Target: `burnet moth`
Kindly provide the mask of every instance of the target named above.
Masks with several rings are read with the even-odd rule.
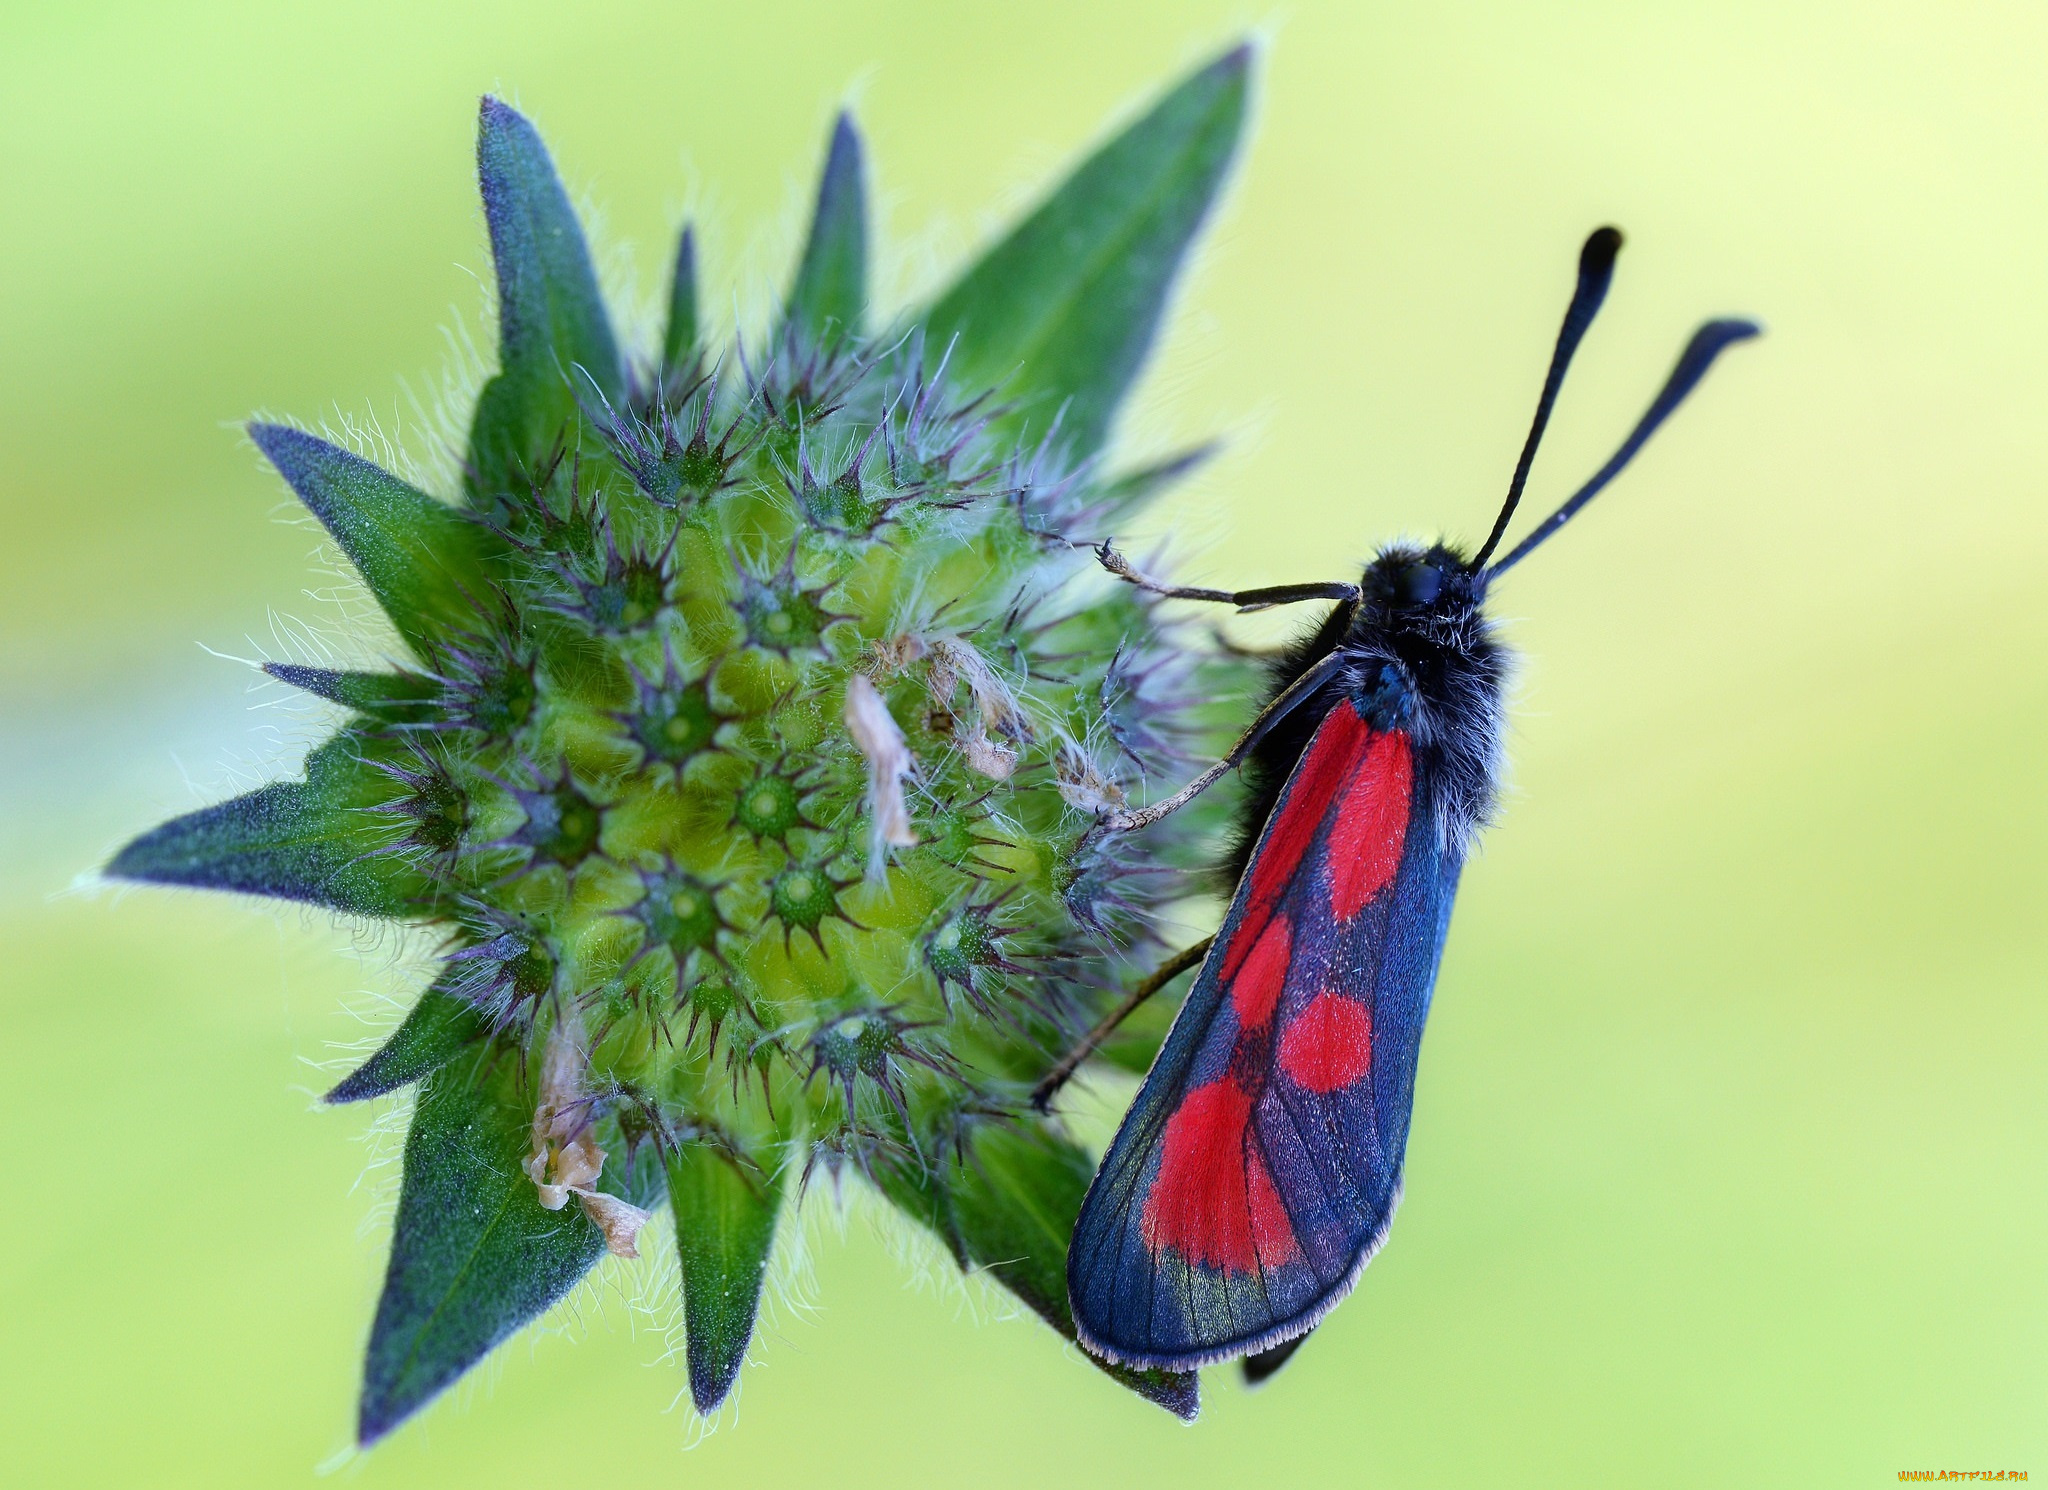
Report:
[[[1306,600],[1337,602],[1320,627],[1275,662],[1272,698],[1229,755],[1162,802],[1105,816],[1102,831],[1134,831],[1177,809],[1234,767],[1249,768],[1234,895],[1216,937],[1168,961],[1045,1080],[1041,1105],[1125,1012],[1197,961],[1201,970],[1086,1196],[1069,1249],[1068,1284],[1081,1342],[1097,1356],[1129,1366],[1185,1371],[1240,1356],[1252,1381],[1270,1373],[1349,1291],[1384,1240],[1400,1194],[1418,1051],[1462,864],[1493,809],[1501,760],[1507,652],[1483,609],[1492,585],[1573,517],[1622,470],[1728,346],[1759,333],[1749,320],[1710,320],[1696,331],[1651,406],[1609,462],[1517,546],[1496,559],[1569,364],[1608,289],[1622,235],[1603,226],[1584,243],[1572,298],[1505,502],[1486,540],[1470,559],[1448,544],[1386,546],[1355,583],[1315,583],[1231,592],[1168,586],[1144,577],[1104,542],[1097,555],[1120,578],[1162,596],[1256,609]]]

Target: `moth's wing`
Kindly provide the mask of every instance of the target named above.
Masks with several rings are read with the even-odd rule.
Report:
[[[1337,929],[1330,956],[1289,986],[1280,1014],[1270,1077],[1252,1110],[1246,1147],[1265,1165],[1293,1227],[1299,1251],[1261,1281],[1269,1312],[1251,1318],[1258,1331],[1240,1350],[1263,1350],[1306,1333],[1346,1296],[1385,1239],[1400,1193],[1419,1048],[1451,912],[1460,864],[1439,846],[1436,828],[1425,818],[1407,824],[1397,872],[1381,893]]]
[[[1263,830],[1218,938],[1090,1189],[1069,1252],[1069,1288],[1082,1342],[1112,1361],[1186,1369],[1269,1348],[1304,1333],[1344,1295],[1383,1236],[1397,1196],[1417,1050],[1458,871],[1424,812],[1408,737],[1374,730],[1345,701],[1319,725]]]

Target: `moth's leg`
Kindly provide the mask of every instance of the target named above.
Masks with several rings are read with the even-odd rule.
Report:
[[[1243,1377],[1247,1386],[1259,1386],[1279,1370],[1308,1338],[1306,1333],[1266,1350],[1245,1355],[1241,1363]]]
[[[1342,670],[1344,663],[1341,653],[1333,652],[1320,659],[1266,706],[1250,727],[1225,756],[1166,799],[1143,808],[1109,813],[1099,820],[1099,825],[1110,831],[1129,831],[1148,826],[1178,810],[1247,758],[1267,732]]]
[[[1032,1091],[1031,1102],[1040,1113],[1047,1111],[1052,1098],[1072,1077],[1079,1068],[1135,1010],[1180,974],[1199,964],[1213,943],[1213,935],[1195,943],[1170,957],[1141,982],[1061,1059]]]
[[[1233,605],[1242,613],[1279,605],[1312,600],[1334,600],[1355,603],[1360,599],[1359,586],[1344,582],[1319,582],[1231,591],[1172,585],[1150,578],[1136,569],[1105,540],[1095,550],[1098,560],[1106,570],[1140,589],[1163,597]]]

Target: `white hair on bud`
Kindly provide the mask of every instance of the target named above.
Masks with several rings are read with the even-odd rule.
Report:
[[[866,665],[875,676],[885,679],[893,678],[925,656],[926,648],[922,639],[914,633],[904,632],[883,640],[874,641],[869,644],[869,657]]]
[[[1055,761],[1057,787],[1063,799],[1073,808],[1096,815],[1120,809],[1128,804],[1124,791],[1110,776],[1101,770],[1085,749],[1070,740],[1063,741]]]
[[[878,877],[886,861],[887,847],[912,847],[918,840],[912,829],[903,784],[917,769],[902,732],[872,680],[857,672],[848,679],[845,695],[844,721],[867,762],[867,804],[870,821],[868,874]]]
[[[971,730],[958,740],[962,757],[970,769],[989,779],[999,781],[1008,780],[1015,770],[1018,759],[1016,751],[1008,746],[991,740],[979,730]]]
[[[961,639],[939,638],[929,642],[930,665],[926,682],[935,706],[956,719],[958,745],[969,768],[992,780],[1007,780],[1017,767],[1018,753],[1013,742],[1030,740],[1032,731],[1012,692],[975,648]],[[952,708],[953,693],[960,682],[965,682],[975,710],[974,717],[962,721]]]
[[[544,1050],[531,1136],[531,1152],[524,1166],[544,1210],[561,1210],[573,1193],[590,1219],[601,1229],[610,1255],[637,1260],[637,1235],[652,1217],[649,1212],[595,1189],[606,1156],[595,1137],[582,1083],[588,1060],[570,1015],[551,1030]]]

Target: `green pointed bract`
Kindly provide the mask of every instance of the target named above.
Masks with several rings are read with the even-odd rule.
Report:
[[[573,1203],[558,1211],[544,1210],[523,1167],[529,1154],[532,1097],[521,1088],[519,1052],[496,1048],[484,1058],[449,1065],[425,1082],[404,1147],[404,1172],[388,1268],[369,1342],[358,1422],[358,1441],[368,1446],[419,1410],[504,1339],[558,1301],[602,1255],[606,1246],[599,1228]]]
[[[850,116],[842,113],[836,121],[820,183],[809,235],[788,299],[785,319],[813,342],[846,337],[860,332],[867,299],[867,216],[865,172],[862,146]]]
[[[1095,1166],[1093,1158],[1040,1119],[1020,1118],[1005,1124],[985,1124],[976,1129],[950,1188],[952,1221],[967,1263],[990,1274],[1068,1341],[1076,1335],[1067,1289],[1067,1245]],[[1199,1412],[1198,1382],[1195,1374],[1131,1369],[1095,1362],[1101,1369],[1136,1392],[1188,1421]]]
[[[700,1141],[681,1144],[667,1161],[668,1187],[681,1262],[689,1381],[695,1407],[704,1414],[715,1410],[730,1392],[752,1336],[780,1209],[780,1187],[775,1177],[721,1143]]]
[[[107,867],[107,874],[120,879],[241,892],[314,904],[357,915],[388,918],[418,913],[431,902],[433,885],[407,857],[390,852],[394,837],[387,822],[371,810],[391,797],[391,780],[362,757],[366,741],[346,734],[327,743],[307,758],[304,781],[274,783],[223,803],[172,820],[127,844]]]
[[[500,370],[483,389],[471,434],[469,478],[473,493],[492,494],[533,481],[538,465],[593,392],[616,406],[625,396],[625,371],[580,225],[539,134],[528,120],[503,102],[487,97],[480,108],[477,145],[478,174],[497,282]]]
[[[480,107],[477,150],[479,180],[497,280],[501,372],[509,374],[549,373],[565,379],[572,368],[581,368],[601,392],[615,400],[623,395],[623,366],[581,228],[540,135],[526,118],[496,98],[486,98]]]
[[[663,344],[662,365],[664,376],[673,379],[685,369],[698,344],[699,330],[698,323],[696,257],[693,228],[686,224],[681,235],[672,268]]]
[[[485,556],[495,545],[490,535],[473,521],[358,456],[298,430],[276,424],[252,423],[247,429],[254,442],[335,540],[402,637],[424,657],[453,630],[472,622],[480,597],[488,590],[489,570]]]
[[[1015,406],[1004,422],[1019,434],[1044,436],[1058,417],[1058,443],[1076,458],[1092,455],[1106,442],[1115,413],[1150,348],[1178,269],[1223,183],[1242,130],[1249,84],[1251,53],[1241,46],[1186,79],[1094,155],[938,300],[925,319],[928,346],[944,347],[957,338],[951,367],[969,385],[992,384]]]
[[[264,671],[275,679],[358,712],[388,721],[418,720],[435,699],[439,689],[429,680],[410,673],[382,673],[327,669],[303,665],[273,662],[264,664]]]
[[[754,1327],[781,1210],[863,1183],[1071,1340],[1064,1250],[1090,1174],[1089,1155],[1029,1101],[1056,1058],[1120,999],[1110,969],[1142,970],[1179,946],[1180,903],[1203,890],[1234,801],[1228,781],[1133,839],[1101,829],[1102,812],[1164,792],[1238,737],[1261,683],[1257,668],[1102,570],[1090,548],[1196,461],[1182,456],[1112,477],[1096,450],[1156,331],[1178,265],[1224,174],[1242,119],[1248,59],[1236,52],[1181,85],[1086,164],[918,323],[869,339],[865,162],[850,120],[834,129],[807,243],[777,321],[710,346],[698,316],[694,236],[677,245],[665,325],[645,328],[646,367],[623,365],[574,215],[536,132],[503,103],[484,102],[477,153],[500,294],[501,364],[475,406],[461,492],[424,493],[335,446],[271,423],[250,432],[333,535],[416,655],[384,673],[274,662],[269,675],[352,711],[303,774],[146,833],[109,866],[115,876],[267,894],[420,925],[444,969],[378,1050],[328,1094],[338,1104],[417,1090],[386,1288],[371,1337],[360,1415],[365,1443],[387,1433],[573,1286],[607,1245],[631,1269],[640,1225],[666,1192],[676,1222],[691,1398],[709,1413],[733,1391]],[[1194,1378],[1103,1367],[1116,1382],[1185,1417],[1196,1411]],[[1130,1019],[1103,1059],[1143,1065],[1179,991]],[[1063,408],[1065,444],[1041,438]]]
[[[486,1021],[474,1006],[449,990],[446,976],[427,987],[402,1024],[365,1063],[328,1092],[323,1100],[332,1104],[361,1101],[390,1093],[429,1076],[486,1035]]]

